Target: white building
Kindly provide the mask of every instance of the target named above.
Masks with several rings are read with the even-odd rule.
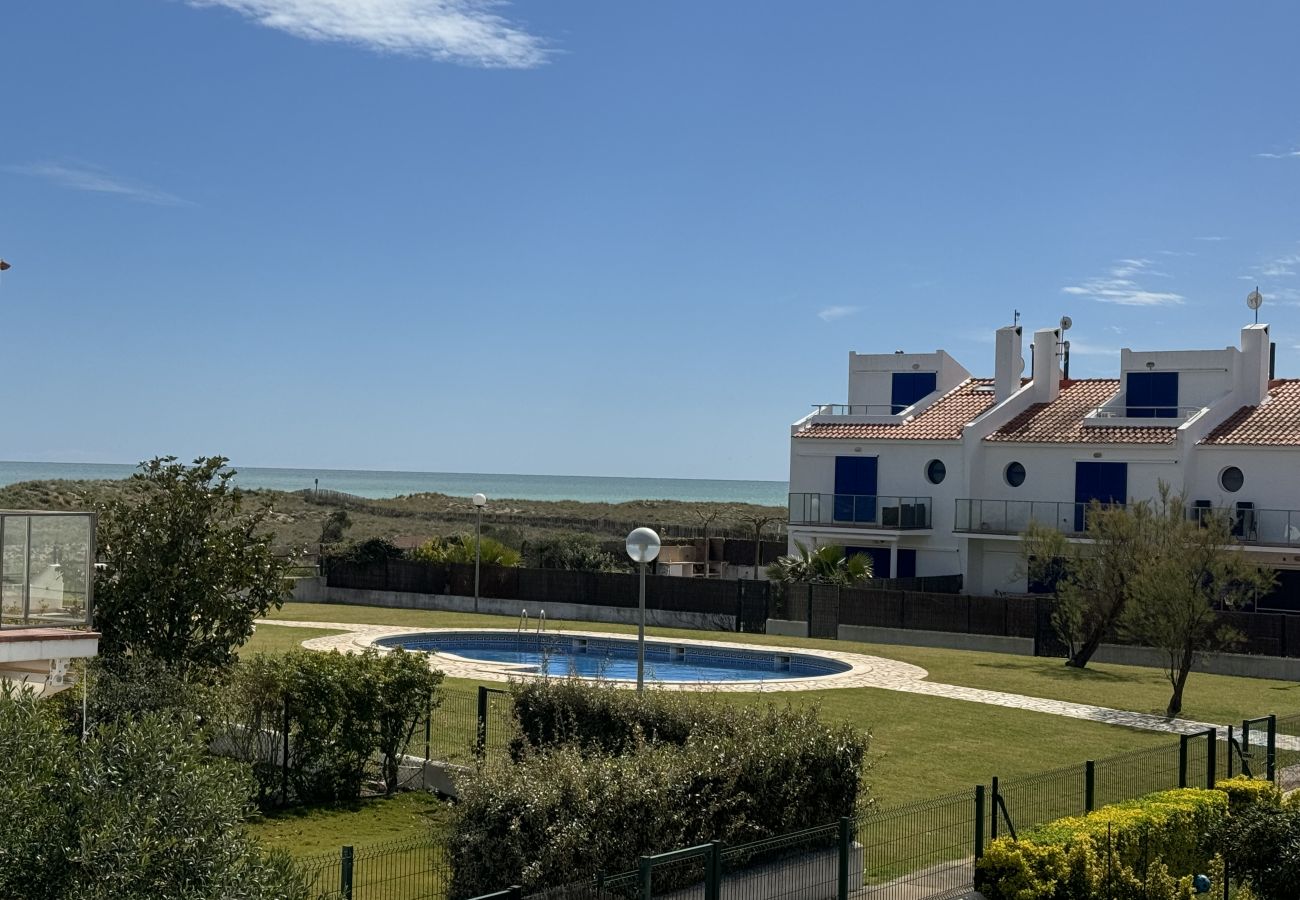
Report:
[[[0,679],[27,684],[43,694],[65,687],[71,661],[97,655],[99,635],[89,629],[93,599],[95,514],[73,513],[0,510]]]
[[[1122,351],[1116,379],[1067,379],[1068,353],[1061,327],[1033,333],[1029,366],[1024,365],[1021,327],[1009,326],[997,330],[993,378],[975,378],[946,353],[849,354],[848,403],[820,406],[791,427],[790,540],[811,546],[835,544],[872,555],[877,578],[961,574],[968,594],[1027,591],[1017,536],[1031,520],[1054,524],[1069,535],[1082,532],[1083,509],[1091,499],[1122,501],[1155,497],[1159,481],[1186,493],[1191,504],[1230,511],[1242,549],[1279,571],[1279,587],[1267,605],[1300,610],[1300,380],[1273,380],[1269,326],[1261,324],[1242,328],[1239,346],[1220,350]]]

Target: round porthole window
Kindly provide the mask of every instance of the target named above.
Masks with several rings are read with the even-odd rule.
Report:
[[[931,483],[937,485],[943,482],[946,476],[946,466],[941,460],[933,459],[927,465],[925,471],[926,478]]]
[[[1237,467],[1233,466],[1229,466],[1220,473],[1220,484],[1225,491],[1232,492],[1236,492],[1240,490],[1244,484],[1244,476],[1241,470]]]
[[[1013,487],[1019,487],[1024,483],[1026,476],[1026,471],[1024,466],[1018,462],[1011,462],[1007,466],[1004,472],[1004,477],[1007,484]]]

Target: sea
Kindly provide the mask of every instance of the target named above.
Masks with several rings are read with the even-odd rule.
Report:
[[[262,488],[289,491],[319,488],[371,498],[383,498],[429,492],[468,497],[480,492],[492,499],[559,500],[614,503],[637,500],[665,500],[753,504],[782,507],[787,505],[788,482],[675,478],[652,478],[466,473],[412,472],[290,468],[236,467],[235,482],[245,488]],[[17,462],[0,462],[0,487],[22,481],[58,479],[79,480],[120,479],[130,476],[136,466],[124,464]]]

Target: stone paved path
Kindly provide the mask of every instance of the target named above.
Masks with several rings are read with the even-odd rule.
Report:
[[[850,670],[840,674],[787,680],[699,684],[662,684],[663,689],[751,692],[783,692],[834,688],[867,687],[1032,711],[1107,724],[1154,731],[1189,734],[1215,727],[1226,735],[1226,725],[1187,720],[1071,702],[927,681],[928,671],[918,666],[885,658],[826,649],[797,647],[798,654],[835,659],[850,665]],[[309,649],[354,652],[369,646],[377,639],[396,635],[464,630],[281,620],[258,620],[260,624],[341,631],[345,633],[306,640],[302,645]],[[450,677],[503,682],[526,673],[498,665],[440,655],[436,666]],[[654,638],[655,642],[737,649],[776,649],[767,645],[675,638]],[[1277,741],[1279,749],[1300,749],[1300,738],[1279,734]],[[583,637],[624,636],[607,632],[585,632],[566,629],[562,634]],[[473,629],[511,633],[514,629]]]

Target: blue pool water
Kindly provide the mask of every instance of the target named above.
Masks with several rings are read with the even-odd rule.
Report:
[[[523,673],[619,680],[636,680],[636,641],[616,638],[587,638],[568,635],[498,634],[487,632],[442,632],[394,636],[377,641],[379,645],[433,653],[445,653],[472,660],[505,664]],[[722,682],[784,680],[828,675],[848,671],[850,666],[836,660],[775,649],[744,650],[680,644],[658,639],[646,642],[646,680],[663,682]]]

